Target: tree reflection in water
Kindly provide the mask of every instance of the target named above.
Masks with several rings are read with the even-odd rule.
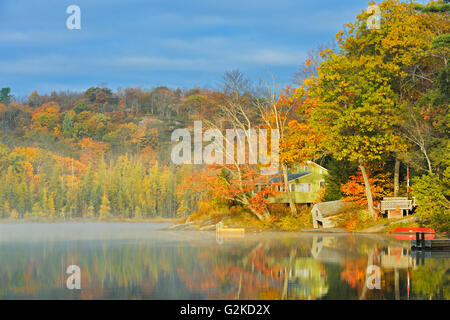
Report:
[[[337,299],[450,299],[450,257],[443,254],[421,260],[411,256],[408,241],[401,241],[387,236],[281,233],[248,234],[239,239],[222,239],[221,244],[217,243],[214,232],[179,232],[157,231],[154,226],[144,227],[131,224],[119,224],[113,230],[107,225],[68,227],[64,224],[36,228],[33,235],[21,233],[20,225],[13,227],[14,231],[2,233],[0,237],[0,298],[67,299]],[[64,284],[68,276],[65,271],[69,264],[79,265],[82,272],[82,290],[68,290]],[[370,264],[379,266],[381,271],[381,289],[367,289],[367,268]],[[69,231],[64,236],[60,234],[66,227]],[[1,231],[8,227],[1,226]]]

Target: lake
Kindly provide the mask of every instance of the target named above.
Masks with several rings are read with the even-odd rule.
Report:
[[[311,233],[265,232],[231,237],[216,237],[216,232],[180,231],[164,231],[158,230],[168,224],[151,223],[34,223],[0,224],[0,299],[393,299],[450,299],[450,254],[436,253],[416,257],[410,250],[410,241],[397,239],[393,236],[374,234],[370,235]],[[73,287],[77,280],[67,269],[71,265],[79,266],[79,289]]]

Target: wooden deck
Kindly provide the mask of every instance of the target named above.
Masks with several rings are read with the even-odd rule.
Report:
[[[383,215],[387,215],[389,219],[394,218],[402,218],[406,213],[406,215],[410,214],[416,205],[414,199],[409,199],[406,197],[384,197],[382,201],[380,201],[380,211]]]
[[[238,234],[244,234],[245,232],[245,228],[220,228],[222,229],[217,229],[216,232],[221,233]]]
[[[425,237],[425,233],[421,232],[423,233],[416,233],[416,239],[412,240],[411,241],[411,248],[413,251],[424,250],[439,250],[450,251],[450,239],[426,239]]]

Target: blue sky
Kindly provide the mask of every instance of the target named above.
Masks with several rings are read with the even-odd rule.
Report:
[[[268,78],[272,73],[279,84],[286,84],[290,82],[299,64],[303,62],[309,51],[334,39],[334,34],[346,23],[354,20],[356,15],[368,6],[369,0],[319,0],[313,1],[291,0],[97,0],[0,0],[0,87],[11,87],[13,95],[24,96],[37,89],[39,93],[49,93],[54,90],[84,90],[89,87],[103,84],[113,89],[137,86],[144,88],[165,85],[173,88],[216,87],[225,70],[240,69],[251,79]],[[66,25],[66,7],[76,3],[81,9],[81,30],[67,30]]]

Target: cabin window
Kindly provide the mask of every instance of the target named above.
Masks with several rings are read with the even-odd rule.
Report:
[[[307,183],[300,183],[295,185],[295,192],[310,192],[311,190],[311,184]]]
[[[325,186],[325,181],[320,181],[319,184],[320,189],[321,188]]]
[[[290,192],[311,192],[312,188],[312,187],[311,183],[291,183],[290,185],[289,183],[289,188]]]

